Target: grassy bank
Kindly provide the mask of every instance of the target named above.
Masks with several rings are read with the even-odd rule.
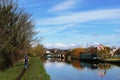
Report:
[[[41,62],[39,57],[30,57],[30,63],[28,64],[30,64],[28,69],[26,71],[21,80],[50,80],[49,76],[46,74],[43,64]]]
[[[42,62],[41,62],[39,57],[30,57],[30,61],[29,64],[30,64],[28,69],[25,71],[24,68],[24,63],[23,62],[19,62],[13,66],[8,69],[4,70],[5,71],[0,71],[0,80],[15,80],[20,77],[22,78],[19,80],[50,80],[49,75],[47,75],[43,65]]]
[[[24,67],[23,64],[24,66],[23,62],[19,62],[17,63],[13,66],[7,69],[0,71],[0,80],[16,80],[16,79],[19,75]]]

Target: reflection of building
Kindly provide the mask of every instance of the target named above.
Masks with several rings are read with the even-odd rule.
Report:
[[[97,64],[93,64],[82,62],[81,61],[81,66],[84,67],[86,67],[90,69],[97,69],[98,65],[97,67]]]
[[[100,77],[104,77],[106,73],[106,70],[104,69],[100,69],[98,70],[98,74]]]
[[[107,71],[107,69],[110,69],[111,67],[111,65],[106,63],[102,63],[104,64],[100,64],[98,65],[99,69],[98,70],[98,74],[100,77],[104,77]]]

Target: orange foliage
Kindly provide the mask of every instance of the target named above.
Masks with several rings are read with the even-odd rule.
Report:
[[[76,48],[74,49],[73,50],[73,56],[75,57],[79,57],[81,52],[85,52],[85,49],[83,48]]]
[[[97,53],[97,47],[94,47],[92,46],[88,48],[85,50],[89,53]]]
[[[80,63],[82,63],[78,60],[74,60],[76,61],[72,61],[72,65],[76,68],[80,70],[83,70],[83,68]]]

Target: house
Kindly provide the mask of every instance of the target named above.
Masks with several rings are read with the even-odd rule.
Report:
[[[116,55],[120,56],[120,48],[116,50],[114,54],[115,55]]]
[[[119,49],[115,48],[113,48],[111,49],[109,54],[112,56],[116,55],[114,53]]]

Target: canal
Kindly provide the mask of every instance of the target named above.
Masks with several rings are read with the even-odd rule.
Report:
[[[120,80],[120,65],[113,64],[103,63],[98,63],[96,64],[83,62],[78,60],[72,60],[68,61],[62,60],[58,58],[50,58],[46,60],[42,60],[44,64],[44,66],[47,72],[50,76],[50,79],[53,80]]]

